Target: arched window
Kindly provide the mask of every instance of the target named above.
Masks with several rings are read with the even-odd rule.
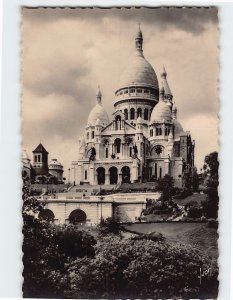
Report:
[[[115,151],[116,153],[120,153],[121,151],[121,140],[118,138],[117,138],[114,143],[115,145]]]
[[[159,130],[160,129],[156,128],[156,136],[160,135],[159,134]]]
[[[159,170],[159,177],[162,178],[162,167],[160,167]]]
[[[150,129],[150,136],[153,136],[153,129]]]
[[[129,155],[131,158],[132,154],[132,147],[129,147]]]
[[[139,108],[137,110],[137,117],[141,116],[140,117],[143,115],[142,114],[142,110],[143,109]]]
[[[168,134],[168,130],[169,129],[165,128],[165,136],[169,135]]]
[[[117,115],[115,121],[116,119],[116,130],[121,130],[121,116]]]
[[[162,128],[159,128],[159,135],[162,135]]]
[[[157,163],[155,163],[155,179],[157,179]]]
[[[128,109],[124,109],[125,119],[128,120]]]
[[[108,148],[105,149],[105,155],[107,159],[108,157]]]
[[[149,109],[145,108],[144,113],[144,119],[147,120],[148,120],[148,110]]]
[[[135,119],[135,110],[136,109],[132,108],[130,110],[130,119],[133,120]]]
[[[92,131],[92,140],[94,137],[94,131]]]

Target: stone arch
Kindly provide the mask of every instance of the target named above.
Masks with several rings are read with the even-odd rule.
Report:
[[[71,224],[84,223],[86,222],[87,216],[85,212],[83,210],[79,209],[76,209],[72,211],[69,216],[69,221]]]
[[[114,166],[109,168],[110,184],[117,184],[118,180],[118,169]]]
[[[115,153],[120,153],[121,151],[121,139],[120,138],[116,138],[114,142],[115,149]]]
[[[142,109],[139,107],[137,110],[137,117],[142,117]]]
[[[38,216],[39,219],[42,220],[50,222],[53,222],[55,218],[54,213],[49,209],[44,209],[41,211],[40,212]]]
[[[116,130],[121,130],[121,116],[119,115],[117,115],[115,119],[116,123]]]
[[[101,167],[99,167],[99,169],[98,167],[96,171],[97,173],[97,182],[99,185],[104,184],[105,184],[105,168]]]
[[[161,145],[154,145],[156,146],[152,147],[151,152],[151,156],[159,156],[163,155],[164,151],[164,147]]]
[[[122,174],[122,182],[125,183],[130,183],[130,168],[128,166],[124,166],[124,168],[123,166],[121,170]]]
[[[135,119],[135,109],[132,107],[130,110],[130,119],[133,120]]]
[[[128,120],[128,109],[124,109],[124,111],[125,119]]]

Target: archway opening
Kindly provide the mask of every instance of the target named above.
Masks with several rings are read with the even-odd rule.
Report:
[[[49,222],[53,222],[55,217],[53,212],[49,209],[44,209],[39,213],[38,217],[41,221],[42,220]]]
[[[120,153],[121,151],[121,140],[122,139],[118,138],[116,139],[115,139],[114,143],[115,149],[115,153]]]
[[[79,209],[75,209],[77,210],[72,211],[70,215],[69,216],[69,222],[72,224],[85,223],[87,218],[86,214],[83,210]]]
[[[97,181],[98,185],[105,184],[105,169],[103,167],[99,167],[97,170]]]
[[[122,173],[122,182],[125,183],[130,183],[130,168],[127,166],[125,166],[121,169]]]
[[[121,116],[119,115],[117,115],[115,119],[116,121],[116,130],[121,130]]]
[[[110,184],[117,184],[118,178],[118,171],[116,167],[112,167],[109,169],[110,179]]]

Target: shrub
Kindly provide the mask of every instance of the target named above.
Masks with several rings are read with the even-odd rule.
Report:
[[[66,297],[77,298],[144,298],[151,298],[155,299],[162,298],[180,298],[184,299],[197,298],[216,298],[218,289],[218,280],[217,282],[218,270],[215,262],[210,261],[197,251],[191,248],[179,245],[165,242],[156,242],[150,239],[121,239],[118,237],[106,237],[97,246],[95,258],[79,258],[71,262],[67,267],[69,278],[69,287],[65,293]],[[202,285],[200,285],[198,276],[201,268],[203,270],[210,269],[210,271],[206,276],[202,278]]]
[[[102,220],[99,225],[98,228],[100,232],[101,235],[114,234],[120,234],[120,225],[115,219],[111,218],[106,218],[106,220]]]

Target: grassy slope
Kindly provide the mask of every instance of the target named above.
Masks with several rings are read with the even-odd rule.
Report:
[[[205,194],[194,194],[190,196],[189,196],[184,199],[173,199],[173,201],[180,205],[186,205],[188,202],[193,201],[197,201],[201,206],[201,201],[204,200],[205,200],[207,195]]]
[[[131,230],[143,233],[154,232],[159,232],[163,234],[165,238],[169,240],[174,243],[180,243],[184,244],[189,245],[198,249],[207,255],[211,256],[213,259],[218,257],[217,243],[218,235],[216,230],[211,228],[207,228],[207,224],[201,223],[178,223],[172,222],[174,223],[165,223],[135,224],[124,226]]]

